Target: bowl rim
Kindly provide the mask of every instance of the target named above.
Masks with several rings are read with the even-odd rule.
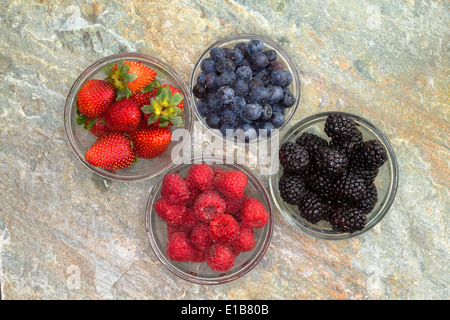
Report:
[[[216,46],[219,46],[231,41],[259,39],[266,43],[280,53],[286,61],[292,71],[293,79],[294,79],[292,83],[296,83],[296,89],[298,93],[296,100],[293,106],[288,109],[291,109],[289,117],[284,119],[286,120],[281,127],[275,129],[280,133],[284,129],[291,120],[303,100],[303,89],[304,84],[300,76],[299,69],[289,53],[279,44],[266,36],[254,33],[236,33],[221,38],[208,46],[201,54],[198,58],[192,70],[189,82],[189,89],[192,96],[194,113],[201,123],[203,127],[210,131],[215,136],[229,143],[237,140],[236,139],[230,140],[218,133],[218,129],[213,129],[208,126],[203,118],[199,113],[197,109],[196,103],[198,99],[193,94],[193,88],[196,83],[196,78],[197,70],[199,70],[201,65],[201,61],[207,57],[211,49]],[[272,138],[268,137],[262,139],[258,138],[248,142],[245,144],[258,143]]]
[[[386,148],[388,155],[388,161],[384,164],[389,164],[392,172],[389,183],[390,189],[386,196],[387,200],[383,204],[381,209],[371,222],[371,224],[358,231],[351,233],[342,233],[332,232],[328,234],[317,232],[300,224],[291,217],[291,212],[284,207],[279,195],[276,178],[277,174],[274,171],[269,177],[269,187],[275,207],[279,210],[283,217],[296,229],[308,235],[321,240],[344,240],[352,238],[367,232],[380,222],[391,208],[396,196],[399,180],[399,171],[397,159],[395,153],[389,140],[380,129],[363,117],[343,111],[328,111],[314,114],[307,117],[301,120],[289,129],[280,139],[280,146],[288,140],[292,135],[295,132],[312,121],[327,117],[331,114],[340,114],[348,116],[367,127],[375,133],[377,139],[382,140],[383,144]]]
[[[145,60],[160,66],[164,70],[181,85],[185,101],[184,110],[188,109],[184,129],[191,131],[194,124],[194,114],[192,110],[194,105],[190,90],[186,83],[174,69],[162,60],[146,54],[134,52],[123,52],[106,56],[92,63],[80,73],[72,85],[66,98],[64,108],[64,128],[66,137],[73,152],[83,165],[101,177],[116,181],[127,182],[140,181],[154,177],[166,171],[172,163],[181,157],[178,153],[175,158],[167,162],[161,169],[156,172],[144,174],[137,174],[126,176],[121,176],[91,165],[84,159],[84,155],[78,152],[78,148],[74,138],[74,133],[71,126],[73,119],[73,106],[76,101],[77,92],[84,82],[103,66],[110,62],[117,61],[121,59],[136,59]],[[180,151],[189,142],[186,138],[182,140]]]
[[[243,276],[248,273],[259,263],[266,253],[270,245],[273,236],[274,226],[274,213],[272,199],[270,193],[266,188],[263,182],[257,174],[244,165],[235,162],[231,164],[226,162],[226,158],[215,156],[192,157],[190,163],[183,163],[173,164],[170,169],[160,176],[158,180],[153,186],[148,197],[145,208],[145,230],[152,250],[162,264],[173,274],[186,281],[197,284],[206,285],[217,285],[227,283],[235,280]],[[190,166],[196,163],[211,163],[219,160],[219,164],[235,167],[242,170],[256,182],[262,191],[262,195],[268,206],[267,211],[269,214],[269,219],[267,227],[266,237],[260,240],[264,242],[258,252],[255,252],[255,256],[250,263],[246,264],[244,268],[237,271],[232,274],[225,277],[218,275],[217,277],[205,279],[199,276],[193,276],[181,271],[166,259],[158,246],[155,242],[151,230],[151,216],[156,214],[152,207],[160,188],[162,181],[167,174],[185,166]]]

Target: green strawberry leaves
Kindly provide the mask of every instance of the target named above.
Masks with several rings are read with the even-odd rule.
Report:
[[[90,131],[95,124],[97,120],[97,117],[93,118],[90,118],[82,114],[81,113],[77,107],[76,111],[77,115],[76,122],[78,125],[83,125],[84,129]],[[102,118],[101,123],[103,120]]]
[[[133,94],[126,84],[132,82],[138,78],[138,75],[129,73],[129,66],[121,59],[116,64],[112,63],[106,63],[110,67],[105,66],[101,68],[107,76],[109,81],[118,91],[116,100],[120,100],[124,98],[128,98]]]

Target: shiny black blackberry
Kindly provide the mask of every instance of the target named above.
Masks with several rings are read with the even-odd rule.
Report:
[[[362,166],[359,163],[351,161],[349,165],[348,170],[364,180],[365,184],[368,185],[374,182],[379,172],[379,168],[366,168]]]
[[[359,201],[364,198],[364,196],[367,190],[366,185],[363,179],[357,176],[351,172],[347,172],[335,179],[335,186],[334,193],[337,199],[353,201]]]
[[[366,214],[370,213],[374,208],[376,204],[378,201],[378,194],[376,186],[372,183],[366,187],[367,190],[365,195],[364,198],[355,204],[356,207]]]
[[[278,186],[279,191],[282,199],[289,204],[296,205],[300,204],[307,191],[305,182],[303,178],[299,176],[295,175],[285,175],[280,178]]]
[[[301,136],[296,139],[296,143],[304,147],[308,150],[310,157],[312,157],[314,153],[319,147],[328,146],[328,142],[324,139],[314,134],[308,132],[304,132]]]
[[[367,168],[379,168],[387,161],[388,157],[385,147],[379,141],[375,140],[369,140],[364,142],[357,156],[357,161],[363,166]]]
[[[313,158],[313,163],[317,170],[327,176],[336,177],[342,173],[346,172],[349,161],[347,156],[339,151],[335,150],[330,147],[321,147],[315,151]]]
[[[346,115],[337,113],[333,113],[328,116],[326,120],[324,130],[327,135],[328,136],[333,139],[340,140],[351,140],[357,133],[358,129],[356,124],[354,120]]]
[[[317,194],[313,192],[308,190],[301,204],[298,205],[301,217],[302,217],[312,224],[315,224],[321,220],[326,218],[330,213],[330,207],[327,202],[323,201]]]
[[[358,130],[357,129],[354,136],[347,140],[348,139],[331,139],[330,143],[330,147],[346,155],[350,159],[354,158],[359,151],[363,144],[363,138],[362,133]]]
[[[310,165],[310,159],[309,154],[305,148],[293,142],[285,142],[279,150],[279,160],[285,171],[291,173],[300,173],[305,171],[309,169]]]
[[[321,197],[325,199],[328,198],[333,198],[334,196],[334,179],[328,176],[323,175],[318,172],[313,172],[304,180],[306,180],[306,184],[308,188],[316,193]]]
[[[338,232],[345,233],[352,233],[356,231],[362,230],[365,226],[367,222],[367,218],[365,213],[361,210],[357,208],[353,207],[342,207],[333,211],[330,218],[330,223],[333,230]]]

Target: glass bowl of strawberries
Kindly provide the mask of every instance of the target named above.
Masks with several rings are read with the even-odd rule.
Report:
[[[246,274],[256,266],[268,249],[273,234],[273,220],[271,199],[261,180],[245,166],[238,164],[227,164],[223,158],[195,158],[191,163],[183,163],[174,166],[160,178],[151,191],[146,208],[146,229],[151,247],[162,264],[180,278],[195,283],[209,285],[221,284],[235,280]]]
[[[124,181],[137,181],[152,177],[168,169],[173,162],[177,160],[183,147],[189,141],[186,137],[193,125],[192,101],[188,87],[176,71],[159,59],[139,53],[120,53],[99,59],[83,71],[75,81],[66,100],[64,115],[65,132],[69,143],[78,159],[96,174],[113,180]],[[176,130],[180,130],[179,134],[173,134]]]

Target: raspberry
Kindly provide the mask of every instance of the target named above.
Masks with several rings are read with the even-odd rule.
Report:
[[[238,235],[234,242],[230,245],[234,252],[235,251],[240,252],[247,252],[253,250],[256,245],[256,241],[253,229],[245,227],[241,225]]]
[[[189,208],[188,207],[187,212],[183,221],[181,224],[184,227],[188,229],[192,229],[199,221],[199,220],[193,208]]]
[[[244,192],[243,196],[240,198],[236,199],[225,197],[224,198],[224,199],[226,203],[226,210],[223,212],[226,214],[234,215],[240,211],[244,202],[247,197],[247,194]]]
[[[261,228],[265,226],[269,219],[269,215],[265,206],[257,199],[253,198],[249,198],[244,201],[243,206],[241,210],[241,219],[243,223],[246,227],[253,228]]]
[[[212,240],[216,242],[226,243],[230,243],[235,240],[239,232],[239,225],[237,221],[230,215],[226,214],[221,215],[214,218],[210,222],[209,229],[209,233]]]
[[[190,240],[194,247],[201,250],[205,250],[209,247],[213,245],[213,241],[210,236],[209,229],[209,224],[200,222],[193,227],[190,234]]]
[[[216,168],[218,167],[214,168],[213,169],[214,175],[216,176],[223,172],[224,172],[224,170],[220,168]]]
[[[201,250],[196,248],[194,248],[194,255],[192,261],[192,262],[201,263],[206,261],[206,252],[205,250]]]
[[[216,176],[214,182],[217,189],[220,192],[225,196],[231,198],[242,198],[244,190],[248,182],[248,178],[246,174],[240,171],[236,170],[228,170],[223,172]]]
[[[161,196],[168,201],[174,203],[180,203],[185,201],[189,198],[190,194],[189,188],[187,183],[178,174],[169,173],[164,177],[161,189]]]
[[[187,207],[183,204],[175,204],[170,202],[163,198],[159,198],[154,205],[154,210],[162,220],[169,224],[174,225],[180,225],[183,221],[187,212]]]
[[[198,196],[194,203],[194,209],[197,216],[200,220],[206,222],[219,215],[223,214],[226,208],[226,204],[225,201],[218,192],[214,191],[206,191]]]
[[[194,248],[190,243],[185,233],[179,232],[173,234],[171,238],[167,241],[166,252],[170,260],[174,261],[185,262],[191,261],[194,257]]]
[[[212,270],[217,271],[226,271],[230,269],[234,266],[235,260],[235,256],[234,254],[228,245],[221,243],[215,243],[207,252],[206,261],[208,265]]]
[[[190,193],[189,197],[188,198],[185,202],[188,207],[192,206],[194,204],[195,200],[200,193],[202,193],[202,191],[194,187],[186,178],[185,180],[188,186]]]
[[[174,225],[166,224],[167,228],[168,239],[171,239],[173,235],[173,234],[181,232],[186,234],[188,237],[190,234],[190,229],[185,227],[182,225]]]
[[[187,175],[186,179],[190,184],[192,186],[202,191],[211,190],[214,184],[214,172],[212,168],[207,164],[203,163],[201,164],[193,164],[190,168]]]

